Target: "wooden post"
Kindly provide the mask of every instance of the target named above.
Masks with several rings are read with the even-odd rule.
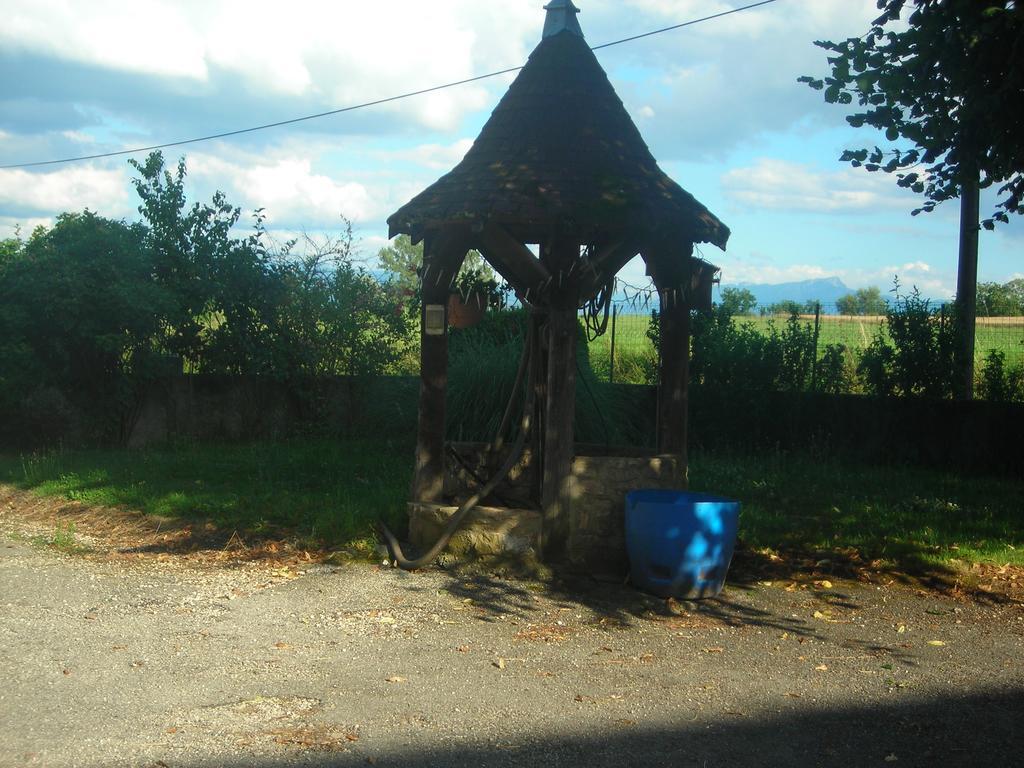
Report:
[[[443,495],[445,470],[444,464],[445,409],[448,361],[447,328],[447,307],[450,285],[467,251],[456,239],[440,235],[429,238],[425,244],[422,283],[420,374],[420,386],[415,467],[411,492],[412,501],[438,503]]]
[[[688,394],[690,363],[690,313],[695,301],[708,298],[700,273],[693,270],[696,263],[692,258],[692,243],[663,242],[652,246],[644,254],[648,272],[658,289],[660,301],[659,324],[659,372],[657,426],[657,448],[660,453],[677,455],[681,473],[680,483],[685,487],[688,481]]]
[[[543,516],[542,547],[544,560],[551,562],[564,557],[570,531],[570,478],[575,446],[574,437],[578,279],[573,276],[573,268],[579,258],[579,243],[557,232],[541,248],[541,260],[551,276],[551,283],[544,292],[548,303],[547,313],[545,395],[543,427],[541,507]]]
[[[542,486],[543,536],[544,559],[548,561],[560,559],[564,553],[570,530],[570,509],[569,480],[574,453],[574,432],[577,312],[573,309],[553,309],[548,312],[546,398],[544,416],[543,474]]]
[[[617,305],[613,305],[611,321],[611,327],[609,361],[609,383],[614,383],[615,355],[616,327],[617,313],[618,309]]]
[[[660,376],[658,398],[658,449],[660,453],[676,454],[682,457],[681,466],[686,467],[688,416],[689,350],[690,342],[690,306],[681,285],[658,285],[661,304],[659,316],[660,344]]]

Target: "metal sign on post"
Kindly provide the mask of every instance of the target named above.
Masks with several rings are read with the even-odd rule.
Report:
[[[426,336],[437,336],[444,335],[445,331],[445,305],[432,304],[425,307],[425,316],[424,331]]]

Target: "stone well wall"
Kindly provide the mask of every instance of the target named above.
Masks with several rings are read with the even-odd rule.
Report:
[[[676,456],[658,456],[628,448],[620,450],[578,445],[568,482],[571,500],[568,557],[572,565],[594,574],[618,578],[624,577],[628,569],[625,540],[624,511],[626,493],[635,488],[686,488],[685,470]],[[464,498],[479,486],[470,476],[486,480],[495,472],[507,455],[507,449],[489,454],[484,443],[460,443],[452,445],[461,459],[447,458],[446,493],[452,498]],[[485,503],[500,509],[508,507],[518,516],[535,500],[536,463],[530,453],[526,451],[507,479]],[[412,539],[430,545],[444,523],[437,511],[410,507],[410,513],[417,519],[411,522]],[[488,517],[472,515],[474,549],[480,552],[486,544],[498,552],[514,551],[522,545],[520,540],[503,543],[501,536],[482,536]],[[539,536],[539,527],[535,533],[530,516],[530,537]],[[511,531],[506,520],[498,528]],[[498,522],[491,514],[491,523]]]

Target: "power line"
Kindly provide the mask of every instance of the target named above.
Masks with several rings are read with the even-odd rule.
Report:
[[[13,169],[35,167],[106,158],[145,152],[235,136],[327,117],[380,105],[463,85],[519,71],[526,65],[521,65],[465,79],[332,110],[246,128],[143,147],[53,160],[1,165],[0,169]],[[685,22],[591,47],[594,51],[694,25],[776,2],[778,0],[761,0],[761,1]]]

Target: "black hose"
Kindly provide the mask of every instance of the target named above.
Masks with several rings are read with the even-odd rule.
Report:
[[[416,570],[433,562],[446,547],[468,513],[483,498],[489,495],[506,477],[521,457],[531,428],[535,397],[534,379],[535,347],[532,328],[524,352],[524,358],[529,360],[528,365],[520,367],[520,375],[526,367],[530,372],[527,383],[527,391],[519,434],[505,461],[499,470],[480,490],[465,501],[449,519],[436,543],[423,556],[411,560],[405,557],[398,540],[382,521],[378,521],[375,528],[385,540],[395,562],[404,570]],[[515,398],[517,387],[513,387],[512,398]]]

